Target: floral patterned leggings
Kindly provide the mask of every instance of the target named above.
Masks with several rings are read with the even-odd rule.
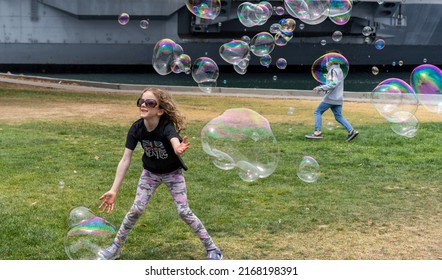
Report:
[[[136,196],[133,205],[123,220],[114,242],[118,244],[122,247],[127,239],[128,235],[140,217],[144,212],[147,205],[156,190],[161,183],[165,183],[170,192],[177,210],[178,214],[183,221],[188,224],[201,241],[207,250],[215,249],[216,246],[202,223],[188,206],[186,186],[182,170],[178,169],[172,172],[164,174],[160,174],[152,173],[145,169],[143,169],[137,188]]]

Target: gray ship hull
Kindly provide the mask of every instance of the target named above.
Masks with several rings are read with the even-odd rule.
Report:
[[[70,66],[113,65],[151,69],[153,48],[158,40],[169,38],[180,44],[186,53],[193,59],[203,56],[211,57],[219,65],[228,65],[219,55],[219,47],[233,39],[239,39],[244,35],[251,37],[258,32],[267,31],[270,25],[285,17],[291,17],[287,13],[282,16],[273,15],[264,26],[246,28],[240,24],[236,15],[237,6],[244,1],[222,1],[223,13],[214,20],[201,20],[190,13],[182,1],[116,1],[92,0],[87,1],[27,0],[8,1],[0,0],[0,22],[3,30],[0,34],[0,64],[4,69],[9,66],[50,65]],[[291,66],[308,66],[328,49],[340,49],[352,65],[389,65],[394,61],[402,61],[407,65],[418,65],[425,62],[442,66],[442,23],[440,15],[442,11],[442,1],[417,1],[407,0],[403,5],[400,0],[386,1],[381,5],[373,1],[354,1],[351,20],[345,25],[339,26],[328,20],[318,25],[306,25],[303,30],[296,28],[293,39],[284,47],[276,47],[272,54],[273,58],[284,57]],[[131,15],[130,22],[124,26],[117,23],[117,17],[123,11]],[[377,31],[372,34],[370,43],[362,33],[362,28],[368,25]],[[372,43],[377,38],[383,38],[386,42],[386,47],[382,50],[377,50]],[[340,42],[333,42],[330,34],[339,29],[344,35]],[[139,23],[143,18],[149,20],[149,28],[145,29],[140,28]],[[250,65],[259,65],[259,58],[252,56]],[[283,1],[268,1],[274,6],[283,6]],[[326,40],[326,44],[322,45],[320,40]]]

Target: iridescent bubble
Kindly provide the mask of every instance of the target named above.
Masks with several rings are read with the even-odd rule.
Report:
[[[219,69],[217,64],[211,58],[207,57],[201,57],[196,59],[194,64],[192,68],[192,76],[194,80],[202,91],[207,93],[211,93],[213,88],[216,87],[217,80],[219,75]]]
[[[285,69],[287,67],[287,63],[286,59],[282,58],[278,58],[276,62],[276,65],[278,69]]]
[[[332,52],[321,56],[313,63],[311,70],[312,75],[315,80],[323,84],[327,84],[327,76],[328,72],[327,67],[327,63],[332,64],[339,64],[340,67],[343,73],[342,79],[345,79],[348,73],[349,69],[349,64],[346,58],[341,54]]]
[[[276,6],[278,7],[274,7],[274,10],[276,14],[280,16],[284,14],[284,11],[285,13],[284,7],[280,6]]]
[[[64,249],[70,260],[85,260],[100,259],[97,253],[101,250],[108,247],[112,242],[116,235],[116,228],[107,221],[100,217],[95,216],[93,217],[74,225],[69,228],[65,236]]]
[[[323,39],[323,41],[322,39],[320,43],[323,47],[324,46],[327,44],[327,41]]]
[[[161,75],[166,75],[172,72],[172,67],[175,60],[183,53],[183,48],[178,44],[176,44],[173,40],[165,38],[157,42],[153,50],[152,64],[157,73]]]
[[[423,60],[423,63],[427,63],[427,59],[425,57]]]
[[[302,23],[301,22],[299,26],[300,30],[303,30],[305,27],[306,26]]]
[[[403,111],[399,111],[395,117],[396,119],[403,120],[403,121],[396,122],[392,122],[390,123],[390,127],[396,134],[409,138],[416,136],[419,126],[419,122],[415,115],[414,115],[409,112]]]
[[[298,178],[307,183],[312,183],[316,182],[320,174],[319,171],[319,165],[318,163],[313,157],[309,156],[304,156],[299,165],[297,173]]]
[[[330,3],[329,1],[305,0],[285,0],[284,3],[286,11],[292,16],[299,19],[303,22],[312,25],[316,25],[324,21],[329,15]]]
[[[186,5],[189,11],[194,15],[200,18],[213,20],[214,19],[218,16],[221,10],[221,1],[219,0],[186,0]]]
[[[118,21],[120,25],[127,25],[129,22],[130,18],[129,14],[125,13],[121,13],[118,17]]]
[[[253,37],[250,44],[250,49],[252,53],[259,57],[264,56],[262,55],[270,54],[274,49],[275,45],[274,38],[270,33],[266,32],[260,32]]]
[[[147,20],[141,20],[140,23],[140,28],[144,29],[148,29],[149,25],[149,21]]]
[[[248,43],[245,42],[241,40],[233,40],[228,43],[223,44],[220,48],[219,51],[220,56],[227,62],[234,65],[238,64],[242,61],[249,55],[250,49]]]
[[[296,27],[296,22],[294,19],[290,18],[284,18],[279,21],[280,29],[280,31],[284,33],[285,35],[292,36],[294,31]]]
[[[337,25],[344,25],[348,23],[351,18],[351,12],[348,12],[348,13],[341,15],[337,16],[329,17],[330,20]]]
[[[272,77],[273,81],[277,81],[278,77],[279,76],[275,75]]]
[[[190,74],[191,70],[191,59],[189,55],[185,54],[181,54],[181,55],[174,59],[171,69],[173,70],[171,71],[178,74],[179,73],[181,73]]]
[[[329,16],[332,17],[338,16],[342,15],[347,14],[352,10],[353,5],[352,0],[330,0]]]
[[[272,59],[271,55],[267,54],[260,57],[260,63],[262,66],[269,67],[271,63]]]
[[[382,39],[377,39],[375,42],[375,48],[378,50],[382,50],[385,46],[386,44],[384,40]]]
[[[397,118],[405,115],[397,112],[408,112],[414,115],[417,110],[419,102],[414,90],[404,81],[397,78],[391,78],[383,81],[371,92],[370,100],[375,109],[389,122],[402,122],[407,120]]]
[[[430,112],[442,114],[442,70],[436,66],[431,64],[424,64],[417,67],[412,71],[410,79],[411,86],[415,91],[420,103]]]
[[[277,32],[274,37],[274,44],[278,46],[283,46],[287,45],[287,43],[294,37],[292,36],[286,35],[282,32]]]
[[[249,27],[262,25],[266,23],[271,16],[273,12],[273,8],[271,4],[267,1],[263,1],[257,4],[253,4],[249,2],[244,2],[239,5],[237,9],[237,15],[239,20],[244,26]]]
[[[374,75],[378,75],[379,74],[379,70],[378,67],[374,66],[372,68],[372,74]]]
[[[404,63],[401,59],[399,62],[398,60],[398,65],[401,66],[403,66]]]
[[[73,207],[69,214],[68,219],[69,225],[70,227],[85,221],[91,218],[95,217],[95,214],[88,208],[83,206]]]
[[[373,29],[369,26],[365,26],[362,30],[362,34],[365,36],[368,36],[372,34],[373,33]]]
[[[335,31],[332,35],[332,40],[336,42],[337,42],[341,41],[343,36],[341,31]]]
[[[215,166],[223,170],[228,170],[238,168],[238,173],[241,179],[247,181],[253,181],[259,178],[264,178],[270,176],[276,169],[279,159],[279,147],[268,120],[256,112],[246,108],[235,108],[226,110],[222,115],[213,119],[204,126],[201,132],[201,138],[203,150],[211,157]]]

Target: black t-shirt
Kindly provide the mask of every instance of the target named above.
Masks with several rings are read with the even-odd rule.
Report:
[[[163,115],[160,119],[158,126],[152,131],[148,132],[144,124],[144,120],[140,119],[133,123],[127,135],[126,144],[126,148],[134,150],[139,142],[140,142],[144,152],[142,157],[143,167],[151,172],[163,174],[164,173],[168,173],[182,167],[180,158],[176,155],[172,146],[170,140],[175,137],[182,141],[172,122],[168,118]]]

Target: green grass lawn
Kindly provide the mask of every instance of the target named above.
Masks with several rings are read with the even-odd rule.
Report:
[[[191,142],[191,148],[183,157],[190,170],[185,172],[190,206],[202,221],[217,244],[223,249],[226,259],[436,259],[441,257],[442,203],[442,122],[433,120],[421,122],[417,136],[413,138],[400,137],[392,132],[388,123],[374,122],[365,115],[347,115],[348,120],[354,119],[360,134],[352,143],[344,143],[346,132],[341,127],[325,132],[325,138],[320,141],[304,140],[304,134],[311,131],[313,121],[293,121],[284,115],[288,111],[273,104],[260,111],[264,116],[273,109],[281,115],[278,121],[270,121],[281,151],[278,167],[270,177],[249,183],[240,180],[235,170],[225,171],[216,168],[202,149],[199,134],[206,120],[191,120],[185,133]],[[110,215],[98,212],[99,196],[109,188],[113,180],[116,166],[123,152],[125,138],[130,122],[124,121],[116,122],[106,118],[88,118],[66,119],[54,117],[54,119],[35,119],[16,122],[0,120],[0,259],[26,260],[31,259],[68,259],[64,249],[64,237],[68,229],[69,210],[77,206],[86,206],[118,227],[132,203],[141,166],[141,150],[137,151],[118,197],[116,208]],[[121,259],[205,259],[205,252],[198,239],[178,216],[167,189],[161,186],[129,237]],[[72,104],[72,111],[79,104],[93,103],[98,107],[119,103],[123,107],[131,107],[136,97],[130,95],[73,93],[16,89],[2,89],[0,93],[0,106],[18,106],[17,114],[24,114],[46,102]],[[249,107],[259,110],[260,103],[251,99],[219,98],[212,104],[208,98],[181,96],[176,98],[186,114],[203,102],[205,111],[213,112],[234,107]],[[320,165],[320,176],[317,182],[309,184],[300,180],[296,174],[299,163],[305,154],[314,157]],[[311,118],[314,107],[296,111],[306,119]],[[59,181],[64,181],[65,187],[59,188]],[[126,118],[136,120],[136,113]]]

